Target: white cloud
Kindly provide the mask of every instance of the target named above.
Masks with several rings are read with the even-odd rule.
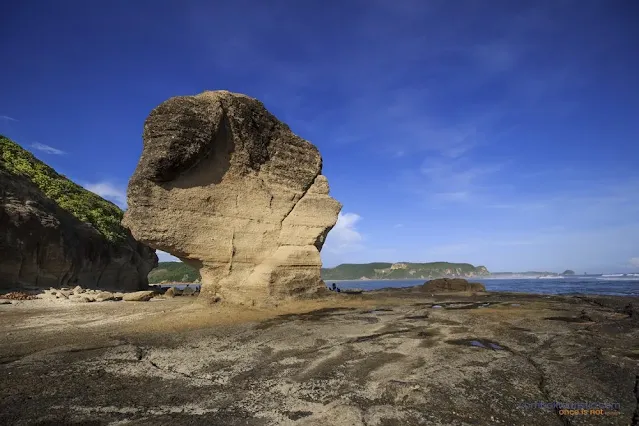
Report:
[[[57,155],[62,155],[67,154],[63,151],[45,144],[40,143],[36,142],[36,143],[31,144],[31,147],[35,149],[48,154]]]
[[[181,262],[181,260],[174,256],[166,252],[160,250],[156,250],[156,253],[160,262]]]
[[[88,190],[100,196],[113,202],[123,209],[125,209],[127,205],[126,196],[126,190],[109,182],[100,182],[96,183],[87,183],[82,186]]]
[[[0,120],[5,121],[18,121],[18,120],[12,117],[5,115],[0,115]]]
[[[361,217],[355,213],[341,213],[340,211],[335,227],[329,232],[326,243],[327,250],[336,253],[341,253],[358,250],[362,248],[361,244],[363,237],[360,232],[356,229],[356,224],[360,221]]]
[[[633,267],[638,267],[639,269],[639,257],[632,257],[629,262]]]

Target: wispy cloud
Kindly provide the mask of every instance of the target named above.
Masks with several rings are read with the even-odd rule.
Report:
[[[508,183],[503,180],[502,172],[507,171],[508,161],[497,162],[488,160],[479,161],[465,154],[457,158],[448,158],[442,155],[433,155],[422,163],[421,167],[417,170],[403,170],[392,184],[394,187],[418,197],[432,207],[452,203],[487,203],[498,189],[502,190],[508,187]],[[496,202],[492,204],[508,204],[504,201]]]
[[[48,145],[36,142],[31,144],[32,148],[45,153],[47,154],[56,155],[62,155],[67,154],[63,151]]]
[[[90,183],[86,183],[82,185],[86,189],[100,196],[113,202],[125,210],[127,206],[126,193],[126,189],[107,181],[104,182]]]
[[[18,120],[12,117],[5,115],[0,115],[0,120],[3,121],[12,121],[16,122],[20,120]]]
[[[344,213],[340,212],[335,227],[329,232],[325,247],[330,252],[337,254],[358,250],[362,248],[363,235],[358,231],[356,224],[362,219],[357,213]]]

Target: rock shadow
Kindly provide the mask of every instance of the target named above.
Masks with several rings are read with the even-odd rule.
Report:
[[[343,316],[350,312],[354,311],[357,308],[341,308],[323,308],[305,313],[297,314],[286,314],[280,315],[272,319],[266,320],[253,327],[258,330],[264,330],[291,321],[320,321],[324,319],[339,316]]]

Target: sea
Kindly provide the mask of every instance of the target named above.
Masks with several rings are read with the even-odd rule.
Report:
[[[469,281],[482,283],[488,291],[513,292],[540,294],[586,294],[632,296],[639,296],[639,273],[632,274],[614,274],[559,276],[534,278],[526,277],[483,277],[469,278]],[[341,289],[357,288],[367,291],[385,288],[393,288],[410,287],[423,284],[425,279],[405,279],[401,280],[324,280],[327,285],[334,283]],[[187,285],[175,283],[174,285],[179,288],[183,288]],[[199,284],[190,284],[190,286],[199,289]]]
[[[534,278],[528,277],[501,277],[497,278],[489,277],[480,277],[468,278],[469,281],[482,283],[487,291],[514,292],[542,294],[585,294],[631,296],[639,296],[639,273],[633,274],[576,275],[572,276],[559,276]],[[424,279],[407,279],[403,280],[324,280],[329,287],[334,281],[340,289],[358,288],[366,291],[387,288],[409,287],[422,284],[427,280]]]

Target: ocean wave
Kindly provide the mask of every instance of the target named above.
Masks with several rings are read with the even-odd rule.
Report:
[[[605,277],[622,277],[625,275],[623,274],[603,274],[600,276]]]
[[[598,277],[597,280],[606,281],[639,281],[639,274],[636,274],[632,276],[617,276],[613,277],[607,276]]]

